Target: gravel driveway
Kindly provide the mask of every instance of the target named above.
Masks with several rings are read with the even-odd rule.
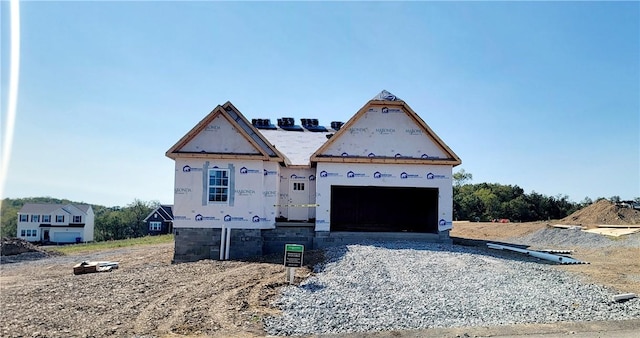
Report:
[[[492,251],[488,249],[436,244],[399,243],[355,245],[330,249],[324,254],[330,260],[316,267],[316,275],[306,280],[299,286],[287,287],[274,305],[283,311],[282,316],[265,318],[266,332],[275,335],[292,335],[338,333],[447,327],[505,325],[524,323],[550,323],[562,321],[618,320],[640,318],[640,298],[621,303],[612,302],[611,297],[618,292],[598,285],[586,283],[576,275],[556,269],[550,265],[521,256]]]

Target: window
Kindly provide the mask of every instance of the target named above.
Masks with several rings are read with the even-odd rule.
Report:
[[[25,230],[23,229],[22,228],[20,236],[23,237],[25,237]]]
[[[59,223],[64,222],[64,215],[56,215],[56,222]]]
[[[33,229],[32,232],[32,237],[36,237],[37,235],[37,229]]]
[[[20,218],[19,221],[22,222],[28,222],[28,215],[24,214],[20,214]]]
[[[208,198],[209,202],[228,202],[229,186],[229,169],[210,169],[209,172],[209,191]]]
[[[160,231],[161,229],[161,222],[157,222],[153,221],[154,222],[150,222],[149,229],[151,231]]]
[[[47,223],[51,221],[50,215],[43,215],[42,218],[42,222],[47,222]]]
[[[298,190],[301,191],[305,190],[304,183],[302,182],[294,182],[293,185],[293,189],[294,191]]]
[[[75,223],[79,223],[83,220],[81,220],[81,216],[73,216],[73,222]]]
[[[37,230],[35,229],[28,229],[27,228],[26,233],[26,237],[36,237],[37,235]],[[25,236],[23,233],[25,232],[25,230],[22,230],[21,233],[22,236]]]
[[[31,222],[39,222],[40,220],[40,215],[31,215]]]

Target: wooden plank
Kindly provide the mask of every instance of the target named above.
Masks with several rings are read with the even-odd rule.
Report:
[[[580,225],[570,225],[558,224],[554,224],[549,226],[552,226],[550,227],[565,229],[584,229],[586,228]]]
[[[624,235],[628,235],[633,233],[640,232],[640,228],[632,229],[607,228],[596,228],[594,229],[582,230],[586,232],[599,234],[608,236],[619,237]]]
[[[597,225],[598,228],[636,228],[640,228],[640,224],[622,225],[607,225],[601,224],[603,225]]]

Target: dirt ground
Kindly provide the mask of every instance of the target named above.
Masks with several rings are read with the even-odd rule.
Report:
[[[640,247],[624,247],[602,248],[595,249],[574,247],[565,249],[573,249],[572,257],[591,263],[586,265],[558,265],[557,268],[573,272],[583,276],[590,282],[613,287],[623,293],[633,292],[640,295]],[[456,222],[451,233],[452,237],[492,241],[504,241],[511,238],[525,236],[546,227],[550,223],[556,224],[557,222],[507,223],[502,224],[496,223]]]
[[[202,261],[193,263],[171,264],[173,244],[114,249],[100,252],[48,257],[43,259],[0,265],[0,337],[264,337],[261,319],[266,316],[279,313],[269,303],[286,283],[284,268],[279,257],[268,257],[259,261]],[[506,337],[518,336],[535,337],[556,337],[578,332],[590,337],[597,337],[602,332],[616,332],[616,336],[632,338],[640,327],[639,321],[633,321],[578,324],[570,323],[446,329],[358,334],[357,337],[464,337],[483,336]],[[640,292],[640,248],[621,248],[620,249],[580,250],[573,255],[592,264],[586,265],[556,266],[558,268],[577,273],[589,281],[614,287],[623,292]],[[528,234],[544,227],[546,223],[499,224],[495,223],[463,223],[454,225],[453,236],[482,240],[496,240]],[[73,275],[72,266],[84,260],[117,261],[121,267],[111,272]],[[322,259],[321,251],[306,255],[306,267],[296,271],[296,284],[311,274],[310,267]]]
[[[127,337],[160,336],[171,337],[177,335],[221,337],[246,337],[263,336],[261,317],[278,312],[269,306],[268,302],[285,283],[284,266],[278,262],[203,261],[184,264],[171,264],[173,243],[127,249],[119,249],[96,253],[51,257],[40,260],[2,265],[0,277],[1,337],[67,337],[112,336]],[[72,266],[84,260],[118,261],[120,268],[111,272],[73,275]],[[307,267],[296,271],[297,283],[311,271]]]

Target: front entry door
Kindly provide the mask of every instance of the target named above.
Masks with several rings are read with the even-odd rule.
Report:
[[[43,233],[43,242],[49,242],[50,239],[49,230],[44,230]]]
[[[294,180],[290,182],[289,197],[288,218],[291,222],[292,220],[299,221],[308,221],[309,207],[308,208],[309,201],[309,191],[308,182],[304,181],[296,181]]]

